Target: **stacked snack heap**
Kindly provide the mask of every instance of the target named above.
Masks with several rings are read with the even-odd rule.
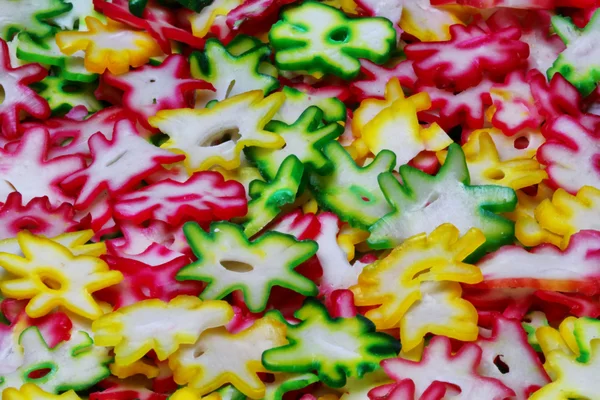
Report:
[[[0,400],[441,400],[600,400],[600,58],[600,0],[0,0]]]

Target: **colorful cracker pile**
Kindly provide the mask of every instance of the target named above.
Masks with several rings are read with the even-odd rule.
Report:
[[[284,400],[539,400],[600,399],[600,37],[600,0],[39,0],[0,0],[0,372],[0,400],[242,400],[247,399]]]

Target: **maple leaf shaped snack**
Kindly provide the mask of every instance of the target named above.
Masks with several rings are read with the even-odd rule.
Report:
[[[384,194],[394,210],[369,227],[371,234],[367,242],[374,248],[392,248],[409,237],[424,231],[428,233],[443,223],[452,223],[462,234],[474,227],[482,231],[487,240],[481,249],[493,249],[512,241],[514,233],[514,223],[496,214],[514,209],[517,199],[513,189],[496,185],[471,186],[464,153],[458,144],[450,144],[446,161],[435,176],[430,176],[408,165],[400,166],[400,172],[404,185],[400,184],[392,173],[381,174],[378,179]]]
[[[421,283],[427,281],[450,281],[468,283],[481,283],[482,276],[478,268],[463,261],[471,254],[486,240],[478,229],[471,229],[461,237],[457,228],[449,224],[444,224],[437,228],[430,235],[420,234],[409,238],[384,258],[365,267],[358,278],[358,284],[350,288],[354,293],[357,306],[377,306],[365,312],[365,316],[374,322],[378,329],[390,329],[396,327],[406,312],[414,303],[422,298]]]
[[[120,23],[109,20],[104,24],[99,20],[93,17],[86,17],[87,31],[67,31],[59,32],[56,36],[56,42],[61,51],[67,55],[72,55],[76,52],[81,50],[85,52],[84,64],[87,70],[96,73],[103,73],[106,69],[115,74],[121,74],[127,72],[130,66],[139,67],[147,63],[151,57],[160,56],[163,52],[151,36],[145,32],[132,30]]]
[[[17,235],[17,239],[24,256],[7,253],[0,253],[0,265],[6,270],[14,275],[14,279],[6,279],[0,283],[0,288],[5,296],[18,299],[30,299],[26,309],[27,314],[32,317],[40,317],[46,315],[58,306],[62,306],[75,313],[89,319],[95,319],[102,315],[102,311],[91,293],[118,283],[123,279],[122,273],[115,271],[110,271],[107,264],[97,257],[82,255],[74,255],[70,249],[51,239],[33,235],[23,230]]]
[[[179,296],[166,303],[157,299],[145,300],[103,316],[93,322],[92,327],[96,344],[100,346],[114,346],[116,365],[125,366],[130,365],[139,360],[151,350],[155,351],[160,362],[167,359],[171,355],[183,344],[193,345],[205,330],[222,326],[229,322],[233,316],[233,311],[230,305],[224,301],[203,301],[193,296]],[[161,324],[156,324],[157,319]]]
[[[395,356],[400,348],[398,341],[387,334],[375,332],[375,326],[366,318],[359,316],[348,318],[332,318],[322,304],[313,298],[308,298],[302,307],[293,314],[299,319],[299,323],[287,326],[287,336],[290,343],[281,347],[272,348],[263,353],[262,362],[270,371],[297,372],[308,372],[316,370],[321,381],[332,387],[342,387],[349,377],[361,377],[366,373],[379,368],[379,362],[386,358]],[[278,318],[283,319],[277,312]]]
[[[306,70],[311,73],[317,72],[334,74],[344,79],[351,79],[357,76],[360,69],[359,57],[381,64],[387,60],[396,41],[396,33],[389,20],[379,17],[369,17],[350,19],[340,10],[315,1],[306,1],[300,5],[286,9],[278,22],[274,24],[269,32],[269,41],[275,49],[275,63],[281,70]]]
[[[172,153],[157,147],[148,142],[139,135],[133,123],[127,119],[123,119],[115,124],[112,140],[108,140],[102,133],[96,133],[89,140],[90,151],[92,156],[92,162],[85,168],[66,177],[61,183],[62,187],[71,191],[80,188],[75,205],[81,209],[87,208],[102,191],[106,190],[113,196],[125,193],[139,183],[146,177],[159,170],[162,164],[170,164],[183,160],[185,156]]]
[[[216,165],[221,166],[228,170],[237,168],[240,164],[240,153],[245,146],[256,146],[270,148],[280,148],[284,143],[284,139],[275,133],[266,131],[264,127],[273,117],[277,110],[285,100],[285,95],[281,93],[274,93],[264,99],[262,91],[250,91],[219,102],[211,108],[197,109],[160,110],[157,115],[149,119],[149,124],[169,136],[169,140],[160,146],[186,155],[185,164],[188,171],[204,170]]]
[[[459,91],[479,84],[483,78],[484,72],[490,72],[497,75],[503,75],[526,63],[529,53],[528,45],[518,40],[521,34],[520,29],[515,27],[506,28],[499,31],[487,33],[475,25],[465,26],[457,24],[450,27],[452,38],[446,41],[415,43],[406,46],[405,51],[408,59],[414,61],[413,66],[417,75],[421,81],[441,87],[449,87]]]
[[[434,336],[424,351],[422,359],[418,362],[397,358],[382,361],[382,366],[388,375],[398,383],[381,386],[372,390],[369,395],[376,398],[388,393],[405,380],[411,380],[415,386],[415,398],[422,398],[441,399],[446,393],[447,388],[446,384],[454,385],[460,389],[460,394],[453,397],[458,400],[477,399],[501,400],[514,395],[514,391],[503,384],[499,380],[482,376],[477,372],[477,367],[480,363],[482,352],[478,346],[470,343],[464,344],[457,353],[452,354],[450,340],[442,336]]]
[[[285,324],[271,317],[266,316],[256,321],[251,327],[233,335],[224,328],[218,328],[205,331],[194,345],[184,345],[173,355],[169,359],[169,367],[173,370],[175,382],[181,385],[187,384],[191,388],[202,394],[210,393],[227,383],[231,383],[243,394],[253,399],[261,399],[265,394],[265,384],[255,375],[259,372],[268,372],[261,362],[261,357],[264,351],[288,343],[285,337],[286,329]]]
[[[314,255],[318,246],[312,240],[298,241],[292,236],[271,231],[250,242],[239,226],[226,222],[212,223],[209,234],[202,230],[197,224],[189,222],[183,226],[189,244],[198,260],[182,268],[177,275],[177,280],[195,280],[207,282],[207,286],[200,297],[204,299],[221,299],[235,290],[242,290],[248,310],[258,312],[265,310],[272,286],[281,286],[307,296],[317,294],[318,290],[313,282],[296,272],[294,268]]]
[[[124,91],[123,98],[123,105],[129,112],[133,113],[141,124],[148,129],[153,129],[148,122],[149,118],[157,114],[160,110],[184,108],[188,106],[190,102],[186,100],[186,93],[195,90],[213,90],[213,86],[209,83],[196,79],[191,78],[187,61],[182,55],[170,55],[158,66],[146,65],[121,75],[114,75],[108,72],[102,76],[105,82]]]
[[[115,202],[114,209],[116,217],[138,224],[150,219],[167,222],[172,225],[177,225],[183,221],[190,219],[197,221],[227,220],[245,215],[247,211],[247,202],[244,187],[238,182],[234,180],[225,181],[222,175],[213,171],[201,171],[193,174],[190,178],[183,182],[178,182],[171,179],[166,179],[132,192],[118,197]]]

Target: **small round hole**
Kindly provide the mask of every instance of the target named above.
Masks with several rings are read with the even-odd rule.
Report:
[[[505,374],[509,372],[510,370],[508,365],[502,360],[502,356],[500,355],[499,355],[495,357],[494,362],[494,363],[498,369],[502,374]]]
[[[196,349],[193,354],[194,358],[198,358],[202,356],[205,353],[204,350],[200,349]]]
[[[154,79],[150,79],[150,83],[154,83],[157,81]]]
[[[31,380],[38,380],[43,378],[47,376],[52,370],[53,369],[47,368],[42,368],[44,369],[40,369],[34,370],[28,373],[27,378]]]
[[[62,86],[62,90],[65,92],[70,93],[77,93],[82,91],[81,87],[79,85],[71,83],[70,83]]]
[[[433,193],[427,200],[425,204],[425,208],[426,208],[437,202],[439,199],[439,194],[437,193]]]
[[[373,201],[372,194],[360,186],[354,185],[350,187],[350,191],[353,193],[357,200],[359,199],[365,203],[369,203]]]
[[[15,227],[19,230],[27,230],[34,233],[39,229],[42,224],[35,219],[30,217],[24,217],[16,221]]]
[[[504,178],[505,177],[505,173],[502,170],[496,169],[489,171],[484,175],[486,175],[488,179],[495,180],[500,180]]]
[[[235,143],[241,138],[238,128],[230,128],[232,129],[227,129],[212,137],[200,143],[199,142],[199,146],[211,146],[209,147],[216,146],[231,141]]]
[[[528,138],[523,136],[516,139],[515,138],[514,144],[514,148],[517,149],[521,150],[522,149],[527,149],[525,148],[529,147],[529,140]]]
[[[67,146],[73,142],[74,138],[75,137],[67,137],[63,139],[62,140],[59,144],[60,147],[64,147]]]
[[[333,30],[329,35],[329,39],[334,42],[339,43],[343,43],[347,41],[349,39],[350,33],[349,29],[346,27],[340,27],[340,28]]]
[[[143,286],[140,288],[140,292],[146,297],[144,298],[148,298],[148,299],[152,297],[152,291],[149,287],[145,286]]]
[[[115,157],[107,162],[105,165],[105,167],[109,167],[115,164],[125,156],[128,152],[129,151],[125,150],[123,152],[119,154]]]
[[[53,277],[47,276],[41,276],[40,279],[43,285],[44,284],[48,289],[55,290],[61,290],[62,286],[62,283],[58,280]]]
[[[421,276],[430,273],[432,267],[428,267],[418,272],[414,275],[412,279],[415,280],[419,278]]]
[[[230,260],[222,260],[224,261],[220,261],[221,266],[229,271],[235,272],[242,273],[253,271],[254,267],[252,265],[242,262]]]
[[[232,80],[228,86],[228,87],[226,91],[225,98],[229,98],[230,94],[232,91],[236,83],[236,79]]]

